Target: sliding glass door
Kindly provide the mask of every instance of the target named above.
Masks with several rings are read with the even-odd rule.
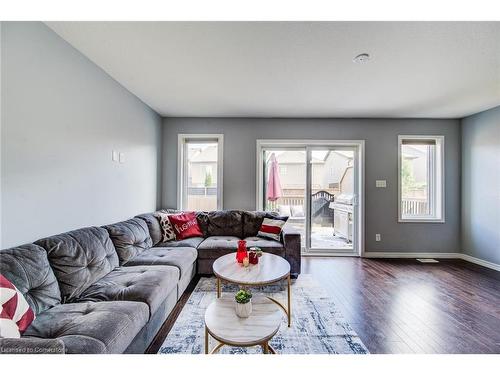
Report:
[[[286,216],[289,218],[286,225],[294,228],[301,233],[302,241],[304,243],[306,236],[305,228],[306,222],[305,208],[306,186],[306,147],[301,147],[293,148],[271,147],[262,150],[262,164],[263,178],[262,191],[263,189],[262,201],[260,209],[264,209],[265,211],[276,212],[281,216]]]
[[[347,147],[330,146],[326,147],[318,147],[310,146],[308,150],[309,171],[308,210],[309,229],[308,244],[307,249],[311,251],[332,251],[349,253],[353,252],[355,214],[354,209],[354,188],[355,184],[354,177],[354,149]]]
[[[257,209],[275,212],[282,216],[288,216],[287,226],[295,228],[301,235],[303,251],[310,253],[351,254],[356,255],[360,253],[359,238],[360,231],[358,198],[361,190],[359,148],[357,144],[335,144],[334,141],[326,145],[285,141],[259,141],[257,149],[258,159]]]

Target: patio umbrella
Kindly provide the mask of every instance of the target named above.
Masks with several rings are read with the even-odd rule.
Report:
[[[270,162],[268,180],[267,188],[266,193],[266,197],[268,201],[275,201],[282,196],[282,192],[279,174],[278,163],[274,153],[272,153],[270,158]]]

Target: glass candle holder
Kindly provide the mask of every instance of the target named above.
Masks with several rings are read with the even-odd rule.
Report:
[[[249,263],[254,265],[257,264],[258,264],[259,258],[258,260],[257,252],[253,251],[250,251],[249,254]]]
[[[236,255],[236,259],[238,263],[242,263],[244,258],[248,257],[247,247],[246,245],[246,241],[242,240],[241,240],[239,241],[238,242],[238,247]]]

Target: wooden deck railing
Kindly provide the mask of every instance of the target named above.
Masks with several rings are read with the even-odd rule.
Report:
[[[403,198],[401,207],[403,215],[424,215],[429,213],[429,208],[427,200],[423,198]],[[281,205],[286,205],[290,206],[297,205],[304,207],[304,195],[291,195],[289,196],[284,196],[273,202],[268,201],[267,203],[266,210],[271,211],[278,211],[278,207]]]
[[[271,211],[278,211],[278,206],[282,205],[297,206],[302,206],[305,210],[304,198],[304,194],[295,194],[293,195],[286,195],[273,202],[267,201],[266,204],[267,205],[266,210]],[[315,192],[312,196],[313,201],[319,198],[323,198],[333,202],[334,196],[333,194],[323,190]]]
[[[404,215],[424,215],[429,213],[428,201],[424,198],[403,198],[401,204],[401,213]]]
[[[304,196],[302,195],[292,195],[288,196],[284,196],[273,202],[269,201],[266,202],[266,211],[278,211],[278,207],[281,205],[297,206],[301,206],[304,207]]]

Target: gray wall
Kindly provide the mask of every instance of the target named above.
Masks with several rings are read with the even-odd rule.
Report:
[[[462,248],[464,253],[493,263],[500,264],[500,106],[496,108],[462,119]]]
[[[366,251],[446,252],[460,252],[460,120],[355,119],[293,119],[170,118],[164,119],[163,138],[163,186],[162,203],[164,207],[176,207],[177,171],[177,133],[224,133],[224,208],[255,209],[256,203],[256,139],[366,139]],[[397,216],[397,155],[397,134],[432,134],[445,136],[446,188],[446,224],[425,223],[397,223]],[[386,179],[388,184],[387,189],[375,189],[375,179]],[[382,233],[382,242],[375,242],[375,233]]]
[[[158,174],[161,169],[158,164],[161,160],[161,120],[158,115],[99,68],[40,22],[3,22],[1,36],[2,68],[1,131],[2,247],[33,241],[41,237],[84,226],[107,224],[156,208],[160,191]],[[113,149],[126,153],[126,162],[121,164],[110,161]]]

